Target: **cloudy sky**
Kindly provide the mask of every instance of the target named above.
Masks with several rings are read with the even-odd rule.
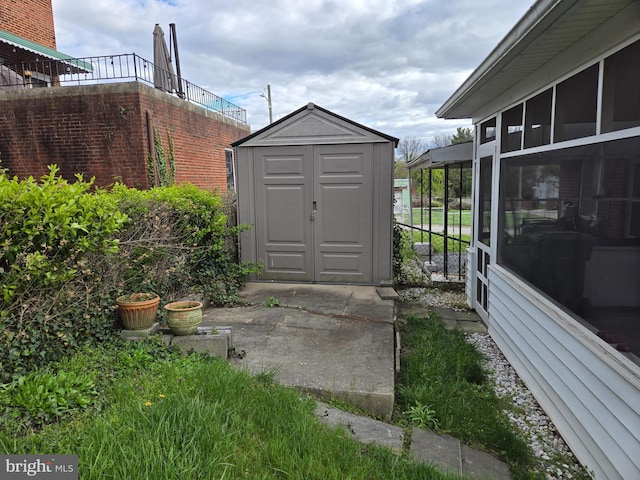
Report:
[[[122,0],[53,0],[58,50],[75,57],[135,53],[152,61],[152,32],[156,23],[161,24],[168,42],[170,22],[176,24],[181,70],[184,78],[246,109],[249,123],[256,130],[268,125],[268,103],[262,96],[270,84],[274,120],[312,102],[352,120],[398,138],[420,138],[428,142],[436,136],[452,134],[458,126],[469,126],[470,122],[446,121],[435,118],[434,112],[482,61],[530,7],[534,0]]]

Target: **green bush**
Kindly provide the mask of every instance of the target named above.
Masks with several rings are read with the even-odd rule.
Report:
[[[73,411],[86,408],[92,401],[96,394],[95,383],[87,374],[59,370],[54,373],[44,372],[33,372],[26,376],[22,376],[12,383],[4,386],[0,394],[0,403],[11,412],[14,417],[21,417],[23,424],[36,426],[52,422]]]
[[[9,178],[4,170],[0,170],[0,274],[2,278],[2,293],[0,300],[0,380],[7,381],[13,376],[60,358],[77,347],[97,339],[109,338],[112,334],[113,302],[101,280],[100,269],[106,258],[118,251],[118,234],[126,219],[113,198],[105,191],[94,188],[93,181],[85,182],[80,175],[73,184],[57,176],[57,167],[51,165],[49,173],[38,182],[31,177],[24,180]]]
[[[455,210],[471,210],[472,206],[471,202],[463,200],[455,199],[457,200],[450,201],[448,204],[448,208],[450,211]]]
[[[142,291],[154,291],[167,300],[189,293],[202,293],[215,305],[228,306],[238,302],[238,292],[247,274],[257,270],[257,264],[239,264],[232,247],[241,227],[229,227],[223,201],[219,195],[199,189],[189,183],[144,191],[117,186],[112,190],[121,208],[129,219],[120,243],[120,258],[127,258],[127,267],[121,276],[127,288]]]
[[[238,292],[247,274],[258,267],[238,263],[233,248],[239,228],[228,226],[224,203],[218,195],[187,185],[165,187],[141,191],[116,184],[110,192],[94,188],[93,181],[85,182],[80,175],[72,184],[57,176],[57,168],[53,165],[42,180],[10,178],[0,169],[0,274],[2,281],[0,300],[0,381],[5,382],[47,363],[61,359],[83,346],[114,339],[116,332],[115,297],[137,291],[155,291],[165,303],[183,294],[201,292],[216,305],[229,305],[238,301]]]
[[[113,253],[117,251],[118,241],[113,235],[119,230],[126,218],[119,210],[113,199],[103,190],[95,189],[92,194],[93,180],[85,182],[79,174],[76,182],[70,184],[56,175],[58,168],[54,165],[49,168],[50,172],[38,183],[31,177],[25,180],[10,179],[4,170],[0,170],[0,222],[3,231],[0,255],[0,272],[4,277],[2,288],[3,311],[12,305],[14,298],[24,292],[31,285],[56,288],[74,277],[88,253]]]
[[[412,236],[410,231],[403,228],[396,224],[394,228],[393,263],[393,282],[395,286],[409,287],[410,286],[423,286],[431,282],[429,277],[423,270],[422,261],[420,257],[413,248]]]

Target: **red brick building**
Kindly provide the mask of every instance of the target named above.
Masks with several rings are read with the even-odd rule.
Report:
[[[51,0],[8,0],[0,4],[0,28],[5,31],[23,38],[30,41],[51,49],[56,49],[56,43],[52,5]],[[0,45],[1,56],[7,60],[11,60],[9,55],[5,56],[6,48]],[[23,59],[18,56],[17,59]]]
[[[56,45],[51,0],[23,0],[0,4],[0,67],[9,81],[0,87],[0,162],[13,175],[38,177],[46,173],[48,164],[57,164],[63,177],[73,180],[75,173],[82,173],[86,179],[95,176],[97,186],[107,186],[118,180],[137,188],[148,188],[158,183],[157,164],[153,175],[156,143],[160,144],[166,155],[174,158],[176,182],[188,181],[204,189],[226,191],[233,178],[231,143],[251,133],[243,111],[236,109],[230,117],[224,109],[196,104],[145,84],[153,84],[152,77],[135,74],[134,78],[118,77],[121,83],[86,84],[65,86],[64,75],[55,72],[77,72],[80,64],[87,78],[100,80],[105,77],[96,77],[97,65],[107,57],[76,60],[55,50]],[[153,69],[152,63],[134,56],[132,65],[140,64],[147,73]],[[209,105],[231,104],[200,89],[197,94],[216,99]],[[191,90],[200,88],[190,84]]]

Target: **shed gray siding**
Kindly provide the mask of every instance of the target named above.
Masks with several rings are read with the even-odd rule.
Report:
[[[330,283],[389,284],[392,280],[393,162],[396,139],[351,121],[313,104],[309,104],[267,127],[235,143],[238,181],[238,222],[252,227],[241,234],[241,257],[242,261],[263,262],[264,272],[253,280]]]

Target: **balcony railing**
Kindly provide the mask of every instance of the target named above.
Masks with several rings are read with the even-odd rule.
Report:
[[[247,126],[246,110],[204,89],[157,66],[134,53],[104,56],[25,62],[15,65],[0,65],[0,89],[13,88],[29,88],[89,84],[112,83],[127,80],[138,81],[161,89],[180,98],[221,114]]]

